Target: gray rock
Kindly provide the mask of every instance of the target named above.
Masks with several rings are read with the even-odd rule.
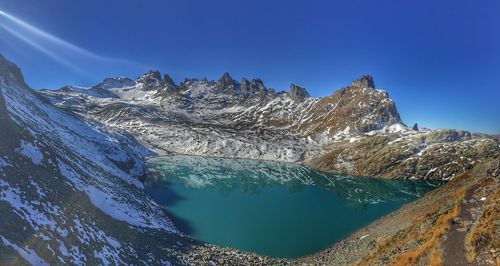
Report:
[[[415,123],[412,128],[414,131],[419,131],[418,125],[419,124]]]
[[[469,140],[472,138],[470,132],[462,130],[448,129],[438,129],[440,130],[435,130],[428,133],[427,134],[426,139],[426,143],[431,144],[436,143],[449,142],[464,141]]]
[[[289,94],[291,99],[297,102],[300,102],[309,97],[310,97],[310,95],[305,88],[303,88],[292,83],[290,86],[290,92]]]
[[[362,88],[375,88],[375,83],[374,85],[373,77],[370,75],[364,75],[359,78],[353,81],[352,82],[352,86]]]

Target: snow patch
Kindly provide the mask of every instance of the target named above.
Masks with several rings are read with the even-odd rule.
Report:
[[[39,165],[40,165],[43,159],[43,155],[39,148],[29,142],[22,140],[21,142],[21,146],[17,151],[27,157],[31,159],[34,164]]]
[[[76,174],[74,170],[59,160],[58,160],[57,164],[59,168],[61,175],[65,176],[70,181],[80,190],[86,193],[94,206],[104,212],[104,213],[117,220],[126,222],[131,225],[148,228],[161,229],[171,232],[177,232],[177,231],[167,216],[158,218],[151,217],[147,213],[143,212],[127,203],[127,199],[125,199],[111,196],[117,193],[103,189],[100,189],[92,185],[84,183],[82,179]]]
[[[32,265],[36,265],[45,266],[45,265],[49,266],[49,264],[42,259],[38,255],[34,250],[28,249],[24,249],[13,243],[12,243],[8,240],[2,236],[0,234],[0,238],[1,238],[4,245],[12,247],[15,250],[27,261]]]
[[[0,168],[6,167],[11,165],[9,164],[1,158],[0,159]]]
[[[50,203],[42,203],[35,201],[31,201],[27,200],[22,197],[20,189],[11,187],[6,181],[0,179],[0,200],[8,202],[18,215],[28,222],[31,226],[33,228],[37,230],[43,226],[48,224],[51,228],[55,228],[56,223],[43,213],[39,211],[39,208],[36,208],[35,205],[41,205],[45,210],[52,209],[56,212],[58,211],[58,207],[50,206]]]
[[[404,125],[400,123],[396,123],[389,126],[385,126],[385,127],[379,130],[374,130],[367,133],[367,135],[374,135],[384,133],[404,133],[410,131],[409,128]]]

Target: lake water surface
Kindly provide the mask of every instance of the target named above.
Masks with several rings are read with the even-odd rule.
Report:
[[[434,187],[427,182],[386,180],[338,175],[313,170],[299,165],[283,163],[249,160],[213,158],[191,156],[155,157],[149,161],[149,167],[157,173],[145,179],[146,192],[167,210],[178,228],[195,239],[205,242],[275,257],[294,258],[310,254],[325,248],[342,239],[378,218],[419,197]]]

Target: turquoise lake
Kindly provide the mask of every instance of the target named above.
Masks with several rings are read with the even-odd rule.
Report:
[[[344,238],[378,218],[421,196],[436,186],[425,182],[386,180],[338,175],[318,171],[294,164],[249,160],[214,158],[192,156],[155,157],[147,162],[154,173],[144,181],[147,193],[166,209],[177,228],[197,240],[218,245],[275,257],[294,258],[310,254],[325,248]]]

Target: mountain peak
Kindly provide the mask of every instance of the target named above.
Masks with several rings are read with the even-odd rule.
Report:
[[[24,78],[21,72],[21,71],[16,65],[9,61],[4,57],[0,53],[0,78],[1,78],[7,83],[11,82],[19,84],[25,84]]]
[[[228,72],[225,72],[222,76],[217,82],[217,86],[219,89],[226,90],[230,90],[235,88],[237,84],[237,82],[232,78]]]
[[[148,71],[138,78],[137,79],[137,83],[142,83],[146,85],[151,85],[154,83],[161,81],[161,75],[159,71],[157,70],[150,70]]]
[[[169,76],[171,75],[165,74],[164,73],[163,80],[164,82],[167,86],[176,87],[175,81]]]
[[[357,79],[353,80],[352,82],[352,86],[362,88],[371,88],[376,89],[373,78],[371,75],[367,74],[365,75],[363,75]]]
[[[228,72],[225,72],[221,77],[220,79],[219,77],[218,83],[224,84],[228,85],[226,84],[231,84],[235,83],[235,81]]]
[[[306,98],[309,98],[310,96],[310,95],[305,88],[299,86],[293,83],[290,86],[290,92],[289,94],[291,99],[298,102],[302,101]]]

